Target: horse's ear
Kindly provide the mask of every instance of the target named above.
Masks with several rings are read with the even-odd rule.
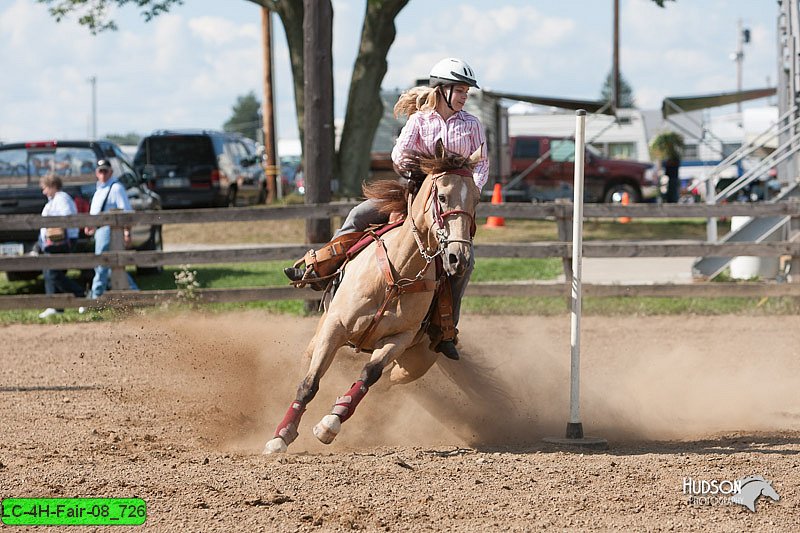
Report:
[[[441,139],[437,139],[435,146],[434,152],[435,152],[437,159],[444,159],[446,154],[446,150],[443,142]]]
[[[484,145],[482,143],[470,156],[468,161],[472,164],[477,164],[483,157],[483,149]]]

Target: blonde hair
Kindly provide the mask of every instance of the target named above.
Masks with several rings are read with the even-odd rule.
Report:
[[[61,190],[63,186],[63,182],[59,176],[52,174],[47,174],[42,176],[39,181],[40,187],[49,187],[53,188],[57,191]]]
[[[418,86],[402,93],[394,107],[394,116],[397,118],[404,115],[409,117],[418,111],[427,111],[435,109],[439,102],[440,94],[435,88],[422,86]]]

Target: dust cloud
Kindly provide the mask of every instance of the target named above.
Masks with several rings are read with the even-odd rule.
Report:
[[[581,418],[587,435],[603,436],[610,441],[688,439],[729,431],[759,431],[800,428],[800,398],[796,393],[800,356],[800,317],[585,317],[582,334]],[[537,444],[542,436],[563,436],[569,412],[569,316],[555,317],[494,317],[466,316],[462,321],[461,361],[439,360],[427,375],[411,385],[390,386],[385,378],[374,386],[332,446],[320,445],[310,430],[355,380],[369,356],[341,349],[301,423],[300,436],[290,449],[294,452],[324,453],[384,446],[469,446],[483,448]],[[286,317],[254,311],[219,315],[193,313],[157,320],[145,319],[161,340],[146,360],[175,379],[153,401],[180,398],[184,416],[202,436],[220,448],[259,452],[290,404],[303,373],[302,354],[315,329],[316,319]]]

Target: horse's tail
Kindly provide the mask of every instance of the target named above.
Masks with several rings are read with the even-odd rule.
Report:
[[[396,179],[382,179],[366,182],[362,185],[362,189],[364,196],[378,203],[378,208],[381,213],[388,214],[397,212],[406,213],[407,209],[407,188]]]

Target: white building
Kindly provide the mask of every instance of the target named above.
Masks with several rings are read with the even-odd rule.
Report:
[[[650,161],[646,124],[640,111],[635,109],[620,109],[618,113],[618,120],[613,116],[601,114],[588,114],[586,124],[586,141],[610,158],[644,161]],[[509,108],[509,136],[530,135],[538,135],[562,137],[572,137],[575,132],[575,113],[551,108],[544,108],[524,103],[517,103]]]

